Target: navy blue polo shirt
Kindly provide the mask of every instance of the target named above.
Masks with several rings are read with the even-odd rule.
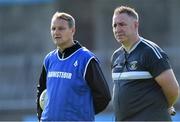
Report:
[[[170,116],[167,111],[168,107],[167,101],[160,87],[156,81],[155,82],[155,77],[159,75],[164,71],[171,68],[168,57],[162,49],[156,44],[141,37],[139,42],[133,46],[130,52],[126,52],[122,46],[114,52],[112,56],[112,64],[111,62],[112,70],[112,76],[114,84],[113,93],[113,105],[115,113],[116,120],[121,121],[123,120],[128,121],[139,121],[143,120],[152,121],[167,121],[171,120]]]

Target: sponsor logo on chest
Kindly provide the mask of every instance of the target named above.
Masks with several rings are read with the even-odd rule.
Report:
[[[47,77],[50,78],[54,78],[52,77],[57,78],[71,79],[72,77],[72,73],[68,72],[63,72],[55,71],[52,71],[48,72],[48,73]]]

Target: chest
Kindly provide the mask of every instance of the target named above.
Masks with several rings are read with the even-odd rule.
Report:
[[[47,64],[47,87],[48,89],[52,89],[56,88],[67,91],[65,90],[71,89],[75,87],[82,88],[80,87],[85,86],[84,83],[85,85],[84,79],[83,79],[86,61],[78,56],[74,56],[64,60],[60,60],[57,58],[51,58]],[[61,91],[63,92],[65,91]]]
[[[112,72],[115,73],[127,72],[134,71],[139,71],[146,70],[144,64],[145,59],[141,53],[137,51],[138,52],[129,53],[131,54],[125,53],[123,52],[116,56],[112,66]]]

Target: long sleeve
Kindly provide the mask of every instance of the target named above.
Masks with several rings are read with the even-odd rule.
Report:
[[[46,88],[46,76],[47,74],[44,66],[43,66],[41,74],[39,80],[37,88],[37,113],[38,119],[39,121],[41,117],[42,109],[40,108],[39,99],[41,94]]]
[[[104,110],[107,106],[109,103],[111,99],[111,96],[107,82],[100,67],[98,63],[95,59],[92,59],[88,65],[86,73],[85,78],[92,91],[94,107],[95,109],[95,114],[97,114]]]

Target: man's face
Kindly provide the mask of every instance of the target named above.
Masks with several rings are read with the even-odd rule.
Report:
[[[116,14],[113,16],[113,20],[112,24],[113,28],[113,32],[116,39],[119,43],[125,43],[129,40],[130,40],[132,36],[136,33],[137,25],[137,21],[133,18],[124,13],[120,13],[122,14]]]
[[[58,18],[54,18],[56,19],[52,19],[51,24],[51,33],[53,40],[56,46],[57,45],[59,47],[64,47],[70,43],[71,43],[73,38],[74,32],[74,27],[70,28],[69,27],[68,22],[66,20]]]

